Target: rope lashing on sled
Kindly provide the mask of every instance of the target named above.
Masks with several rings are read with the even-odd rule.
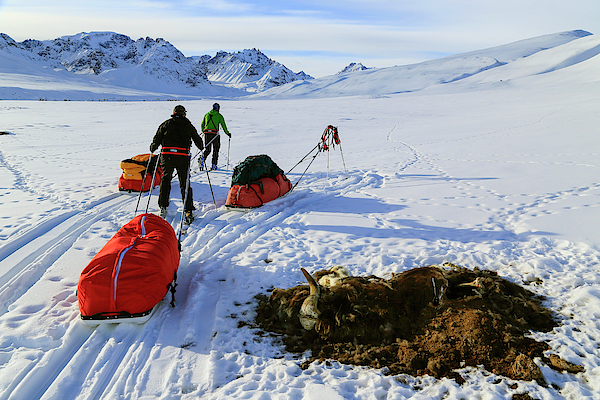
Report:
[[[328,156],[327,164],[328,174],[329,178],[329,151],[331,147],[335,149],[335,145],[339,146],[345,173],[347,179],[348,177],[340,139],[338,131],[338,128],[331,125],[328,125],[324,131],[317,145],[302,158],[295,166],[290,169],[286,175],[288,174],[308,158],[312,155],[312,159],[296,183],[292,187],[291,191],[296,187],[302,178],[308,170],[318,155],[322,152],[327,152]]]

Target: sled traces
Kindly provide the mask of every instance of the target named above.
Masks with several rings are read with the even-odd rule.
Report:
[[[67,250],[71,248],[80,236],[86,232],[97,222],[108,217],[128,202],[128,198],[114,197],[109,197],[109,200],[88,211],[71,211],[51,218],[36,227],[31,229],[7,244],[0,249],[2,265],[0,269],[0,315],[5,313],[9,305],[22,295],[39,280],[42,276]]]

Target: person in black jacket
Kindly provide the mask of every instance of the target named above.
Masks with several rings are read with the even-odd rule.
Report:
[[[189,171],[190,155],[190,150],[192,142],[202,151],[204,147],[202,140],[193,124],[187,119],[185,108],[181,105],[177,105],[174,109],[172,116],[160,125],[156,133],[150,146],[150,150],[152,153],[162,146],[161,155],[161,164],[163,171],[158,202],[161,217],[165,218],[169,202],[172,176],[175,169],[179,178],[182,199],[185,203],[184,207],[186,223],[191,223],[194,217],[192,212],[196,209],[193,204],[193,193],[190,185],[186,198],[185,191]]]

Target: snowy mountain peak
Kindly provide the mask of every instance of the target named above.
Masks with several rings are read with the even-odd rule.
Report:
[[[365,70],[369,69],[370,68],[366,67],[361,63],[356,63],[352,62],[342,70],[335,75],[339,75],[353,72]]]
[[[3,75],[3,86],[0,90],[2,98],[25,99],[70,99],[74,100],[103,99],[145,99],[202,98],[206,96],[237,97],[252,94],[258,97],[287,97],[302,96],[313,97],[371,95],[382,95],[415,91],[450,83],[497,80],[503,82],[523,76],[529,76],[561,69],[596,58],[598,36],[582,30],[575,30],[536,37],[486,49],[444,57],[410,65],[371,69],[366,73],[348,73],[367,69],[360,63],[352,63],[338,74],[316,79],[301,72],[295,73],[257,49],[248,49],[233,53],[221,51],[214,56],[186,57],[166,40],[147,37],[136,40],[114,32],[86,32],[44,41],[29,39],[19,43],[5,34],[0,34],[0,71]]]
[[[3,33],[0,33],[0,49],[2,49],[8,46],[12,46],[16,47],[18,45],[17,44],[12,38],[7,35]]]
[[[0,37],[0,51],[10,55],[10,59],[19,71],[24,63],[30,71],[40,71],[39,75],[46,75],[51,71],[65,71],[106,84],[140,90],[152,90],[157,92],[205,95],[224,94],[232,96],[239,96],[251,92],[257,92],[298,80],[313,79],[302,72],[296,74],[283,65],[271,59],[257,49],[248,49],[235,53],[219,52],[214,56],[186,57],[170,43],[162,38],[154,39],[149,37],[133,40],[128,36],[113,32],[83,32],[73,35],[63,36],[56,39],[43,41],[31,39],[18,43],[4,33]]]
[[[170,80],[175,79],[176,74],[168,73],[171,66],[159,65],[168,60],[172,60],[179,64],[184,63],[186,59],[184,55],[168,42],[160,38],[155,40],[150,38],[133,40],[127,36],[112,32],[93,32],[61,37],[50,41],[26,40],[20,46],[56,66],[61,66],[74,73],[84,74],[88,73],[98,75],[106,71],[113,69],[131,67],[138,67],[144,64],[150,68],[143,68],[144,73],[151,75],[156,71],[167,72],[166,78]],[[189,62],[189,69],[193,69],[193,63]],[[153,64],[158,68],[149,67]]]
[[[211,58],[204,56],[198,59],[199,64],[205,68],[208,79],[213,82],[217,82],[225,85],[255,92],[260,91],[299,80],[314,79],[302,72],[296,74],[283,65],[273,60],[268,57],[258,49],[245,49],[245,50],[233,53],[221,51]]]

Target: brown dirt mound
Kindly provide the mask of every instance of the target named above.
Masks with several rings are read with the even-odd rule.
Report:
[[[552,313],[542,306],[542,300],[526,289],[499,277],[495,272],[476,269],[472,270],[448,264],[444,269],[435,266],[416,269],[393,275],[392,279],[373,277],[344,277],[336,287],[321,287],[318,299],[318,318],[313,330],[305,330],[298,320],[303,301],[309,296],[309,286],[299,286],[288,289],[274,289],[270,296],[259,295],[256,322],[263,330],[280,334],[287,351],[300,353],[311,349],[313,360],[335,359],[343,363],[381,368],[387,367],[392,374],[428,375],[461,379],[453,370],[466,366],[483,366],[491,372],[514,379],[544,381],[540,369],[533,361],[533,357],[542,357],[548,345],[524,336],[529,331],[548,331],[557,325]],[[315,274],[316,281],[331,271],[320,271]],[[443,280],[444,285],[440,294],[440,284]],[[438,281],[431,284],[432,276]],[[548,361],[549,365],[561,364]]]

